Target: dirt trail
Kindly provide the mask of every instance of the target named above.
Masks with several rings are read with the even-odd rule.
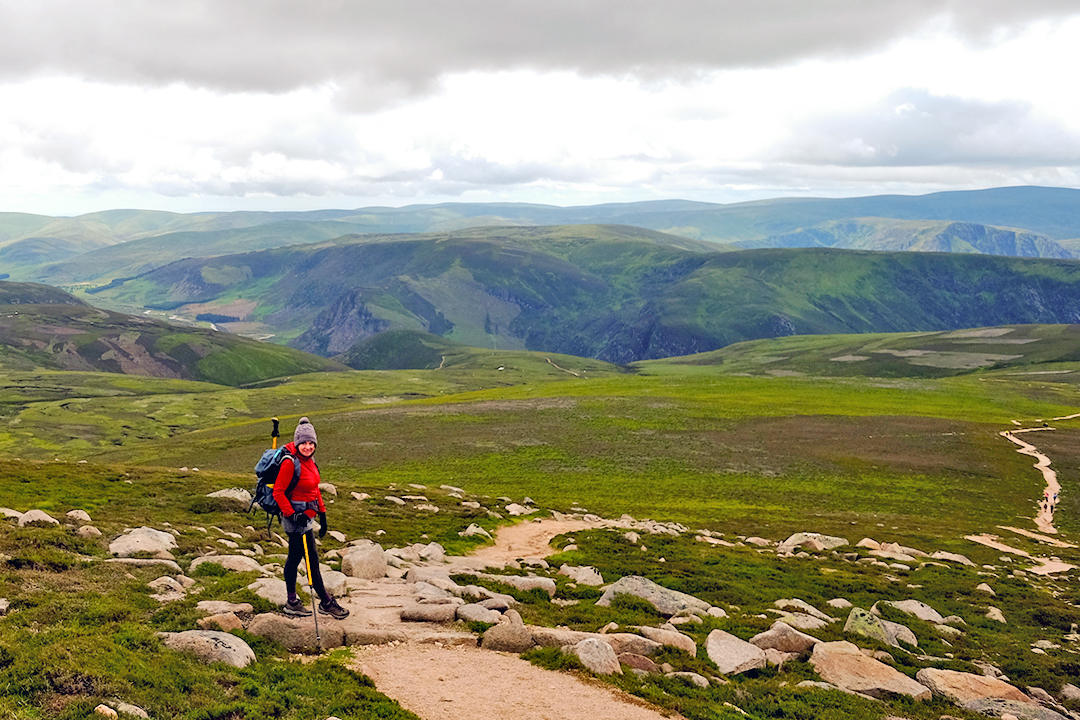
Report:
[[[353,667],[372,679],[378,689],[424,720],[519,720],[524,717],[545,720],[596,720],[600,718],[617,718],[621,720],[678,720],[679,715],[665,715],[639,700],[601,684],[585,682],[573,675],[539,668],[513,654],[489,651],[463,645],[406,642],[401,644],[382,644],[357,647]],[[491,562],[544,557],[553,553],[549,543],[556,535],[604,526],[602,522],[544,519],[524,522],[499,529],[493,545],[479,549],[472,557]],[[370,614],[375,608],[364,608]]]

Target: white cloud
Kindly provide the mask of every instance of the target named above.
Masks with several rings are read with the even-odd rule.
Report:
[[[419,2],[179,0],[173,2],[41,0],[29,3],[0,0],[0,209],[64,214],[125,204],[183,210],[253,207],[280,209],[466,199],[578,203],[672,197],[725,201],[789,194],[870,194],[1031,183],[1075,185],[1080,164],[1080,97],[1070,89],[1066,70],[1080,65],[1080,10],[1073,0],[835,0],[823,4],[794,0],[672,0],[664,4],[644,0]]]

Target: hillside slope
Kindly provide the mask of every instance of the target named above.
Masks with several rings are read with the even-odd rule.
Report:
[[[346,370],[341,364],[289,348],[276,346],[221,332],[175,326],[156,320],[97,309],[81,304],[4,304],[4,296],[0,294],[0,369],[25,371],[38,369],[100,371],[164,378],[195,380],[225,385],[240,385],[288,375],[321,371]],[[19,285],[14,283],[0,283],[0,290],[6,285]]]

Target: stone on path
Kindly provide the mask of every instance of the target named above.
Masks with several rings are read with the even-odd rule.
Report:
[[[205,630],[189,630],[176,633],[160,633],[165,646],[172,650],[192,654],[206,662],[222,662],[233,667],[242,668],[255,661],[255,655],[246,642],[234,635],[225,632]]]
[[[625,576],[607,587],[596,605],[609,607],[616,594],[628,594],[646,600],[661,614],[670,617],[685,609],[709,612],[710,604],[693,596],[663,587],[652,581],[640,576]]]
[[[817,643],[811,656],[811,663],[823,680],[844,689],[865,694],[880,699],[895,695],[907,695],[916,700],[924,700],[932,696],[929,689],[895,669],[863,654],[855,644],[844,641]]]
[[[925,668],[916,673],[916,679],[936,694],[941,695],[953,702],[961,705],[971,700],[993,698],[1029,703],[1033,701],[1017,688],[999,679],[967,673],[936,668]]]
[[[290,650],[294,651],[318,647],[315,629],[315,622],[312,616],[301,618],[292,618],[274,613],[264,613],[255,616],[248,625],[248,632],[274,640]],[[334,622],[328,615],[320,615],[318,627],[323,649],[341,647],[345,641],[344,629],[339,622]]]
[[[717,629],[711,632],[706,641],[706,652],[708,656],[717,666],[720,672],[725,675],[737,674],[766,666],[766,656],[764,650],[733,635]]]
[[[352,546],[342,551],[341,570],[346,576],[365,579],[378,579],[384,577],[387,571],[387,562],[385,552],[381,545],[374,543],[370,543]]]
[[[527,651],[535,645],[531,631],[521,620],[517,612],[512,610],[503,615],[503,620],[498,624],[488,629],[482,636],[481,647],[492,650],[519,653]]]

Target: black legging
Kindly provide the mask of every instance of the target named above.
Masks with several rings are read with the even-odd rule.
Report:
[[[304,557],[304,543],[306,538],[310,560],[310,583],[322,600],[327,601],[328,597],[321,576],[313,531],[309,530],[305,533],[287,533],[288,541],[288,553],[284,569],[284,577],[286,584],[286,588],[290,596],[296,593],[297,570]]]

